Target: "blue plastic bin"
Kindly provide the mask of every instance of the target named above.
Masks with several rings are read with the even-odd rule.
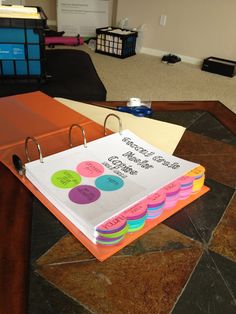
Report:
[[[41,8],[37,7],[38,12],[42,19],[31,19],[9,18],[0,18],[0,79],[5,78],[35,78],[39,79],[44,78],[46,74],[45,67],[45,55],[44,32],[46,25],[46,17]]]

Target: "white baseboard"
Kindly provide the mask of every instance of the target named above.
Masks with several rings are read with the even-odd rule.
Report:
[[[140,51],[140,53],[147,54],[149,55],[161,57],[166,54],[169,54],[170,52],[154,49],[142,47]],[[188,63],[198,65],[202,64],[202,59],[200,59],[192,57],[181,55],[178,54],[182,61]]]

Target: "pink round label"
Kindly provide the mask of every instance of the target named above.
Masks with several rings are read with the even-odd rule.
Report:
[[[181,190],[179,195],[179,199],[185,199],[189,197],[191,195],[192,189],[188,189],[184,190]]]
[[[180,184],[178,180],[176,180],[167,185],[163,188],[166,193],[166,196],[171,196],[169,195],[177,194],[179,192],[180,188]]]
[[[85,177],[97,177],[104,173],[104,166],[99,163],[92,161],[85,161],[78,164],[78,166],[76,168],[77,172],[81,175]]]
[[[162,209],[151,212],[148,213],[147,219],[153,219],[158,217],[162,214],[164,209],[162,207]]]
[[[150,195],[147,199],[148,208],[149,207],[156,207],[163,203],[165,201],[166,197],[165,193],[163,189],[160,190]]]
[[[172,201],[167,201],[164,206],[164,209],[168,209],[172,208],[176,205],[178,200],[177,199]]]
[[[127,218],[128,220],[132,220],[141,218],[141,217],[145,216],[145,215],[147,211],[147,205],[146,201],[142,201],[138,203],[124,211],[123,213]]]
[[[183,186],[186,185],[191,185],[193,182],[194,178],[189,176],[182,176],[182,177],[178,179],[182,187],[183,184]]]
[[[111,231],[113,232],[117,232],[121,230],[125,227],[126,223],[126,217],[122,214],[119,215],[110,219],[106,221],[101,225],[100,225],[95,229],[99,232],[107,232]]]
[[[70,191],[68,195],[70,200],[75,203],[80,204],[87,204],[95,202],[99,197],[100,197],[101,193],[96,187],[88,185],[81,185],[76,187],[71,190]]]

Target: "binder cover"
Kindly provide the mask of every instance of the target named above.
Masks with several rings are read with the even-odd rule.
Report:
[[[88,142],[95,140],[104,136],[104,127],[71,110],[50,97],[40,92],[33,93],[25,94],[7,97],[0,99],[0,112],[2,119],[2,123],[0,126],[0,161],[4,163],[18,178],[67,228],[98,260],[102,261],[109,257],[170,216],[208,191],[208,187],[204,186],[201,191],[184,200],[180,200],[175,207],[163,213],[160,217],[146,222],[144,226],[141,230],[127,235],[123,241],[118,244],[110,246],[106,246],[92,243],[81,231],[54,206],[49,202],[47,198],[36,189],[26,177],[19,175],[15,169],[12,162],[12,155],[16,154],[21,158],[23,163],[27,162],[25,155],[25,148],[24,143],[26,137],[31,136],[36,137],[39,142],[45,156],[60,152],[69,148],[68,137],[68,130],[73,123],[79,124],[84,128]],[[72,141],[75,145],[83,144],[83,139],[80,133],[76,129],[73,133]],[[31,161],[32,160],[38,159],[38,152],[32,142],[29,147]]]

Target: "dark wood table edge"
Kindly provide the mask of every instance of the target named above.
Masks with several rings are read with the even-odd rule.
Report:
[[[0,164],[0,184],[1,188],[0,195],[0,313],[7,314],[18,314],[27,313],[28,295],[29,284],[28,279],[29,270],[30,248],[31,225],[32,215],[32,204],[33,196],[17,178],[12,174],[10,170],[1,163]]]
[[[202,111],[210,113],[213,116],[223,125],[235,135],[236,135],[236,114],[219,101],[217,100],[210,101],[152,101],[152,109],[154,112],[163,111]],[[104,107],[114,109],[118,106],[122,106],[126,105],[127,101],[107,101],[105,102],[89,102],[90,104]]]
[[[1,313],[7,314],[9,313],[20,314],[27,313],[28,297],[29,271],[30,267],[29,263],[30,249],[32,202],[33,196],[8,169],[0,162],[0,182],[1,186],[0,197],[0,286],[0,305]],[[219,101],[152,101],[152,108],[155,112],[162,111],[193,111],[200,110],[211,113],[217,119],[234,134],[236,134],[236,115]],[[125,101],[110,101],[106,102],[88,102],[91,104],[108,108],[114,108],[119,105],[126,105]]]

